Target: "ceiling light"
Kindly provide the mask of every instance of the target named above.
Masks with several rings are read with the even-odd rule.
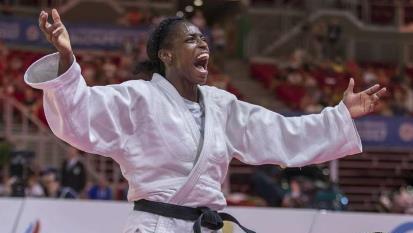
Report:
[[[202,6],[203,5],[203,1],[201,0],[194,0],[194,3],[193,4],[198,7]]]
[[[182,11],[178,11],[176,14],[177,17],[184,17],[184,13]]]
[[[185,7],[185,11],[189,13],[192,12],[193,12],[194,9],[193,6],[189,5]]]

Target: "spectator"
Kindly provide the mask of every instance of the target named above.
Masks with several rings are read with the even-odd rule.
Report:
[[[281,182],[279,175],[280,175],[280,171],[277,166],[269,165],[265,165],[260,167],[252,174],[251,179],[251,184],[253,193],[259,197],[264,199],[267,205],[268,206],[277,207],[281,206],[282,201],[286,191],[282,189]]]
[[[302,49],[295,49],[293,53],[291,55],[289,59],[289,63],[288,67],[293,70],[296,70],[302,67],[305,61],[306,56],[306,52]]]
[[[332,20],[332,21],[327,27],[327,42],[326,46],[327,52],[326,50],[327,56],[330,60],[331,59],[335,58],[338,54],[338,44],[340,40],[341,36],[342,29],[340,24],[339,24],[338,20]]]
[[[377,113],[378,113],[383,116],[393,116],[393,113],[391,107],[390,109],[389,101],[384,101],[378,105]]]
[[[348,198],[341,194],[341,193],[337,185],[329,182],[324,183],[316,182],[315,184],[322,187],[317,187],[317,191],[316,191],[312,207],[313,208],[329,210],[345,210],[348,204]]]
[[[396,88],[392,91],[394,102],[393,100],[390,106],[390,107],[394,115],[400,115],[400,116],[409,114],[408,113],[405,104],[407,102],[406,97],[406,92],[401,88]]]
[[[198,10],[197,9],[191,19],[191,23],[198,27],[201,31],[204,31],[206,29],[207,23],[206,25],[206,20],[202,12],[203,11]]]
[[[217,23],[213,25],[211,33],[212,41],[212,48],[214,51],[214,60],[219,64],[223,64],[225,61],[226,40],[226,33],[224,29],[218,24]]]
[[[228,86],[230,79],[231,78],[227,75],[223,74],[213,74],[215,75],[210,75],[210,77],[208,77],[208,82],[207,80],[208,85],[214,86],[221,89],[226,90]]]
[[[16,187],[15,182],[16,184],[17,178],[13,176],[14,177],[6,177],[4,180],[3,192],[4,196],[11,196],[13,197],[18,196],[23,197],[24,195],[25,194],[19,195],[14,195],[15,193],[13,189],[13,187]]]
[[[45,191],[46,197],[57,198],[74,199],[78,197],[77,193],[71,188],[69,187],[61,187],[61,185],[57,177],[57,173],[58,172],[53,169],[48,169],[50,170],[45,171],[42,176],[42,181]]]
[[[112,198],[112,193],[111,189],[108,185],[107,182],[103,176],[100,176],[98,180],[98,184],[93,185],[89,190],[88,193],[88,197],[89,199],[98,200],[111,200]]]
[[[128,184],[126,180],[122,177],[120,177],[120,179],[115,189],[115,199],[118,200],[127,200]]]
[[[314,96],[309,94],[310,93],[305,93],[304,97],[301,100],[300,106],[301,110],[305,113],[311,114],[312,113],[320,113],[323,107],[321,104],[320,105]]]
[[[303,180],[303,178],[293,177],[290,181],[289,185],[290,189],[289,191],[284,197],[282,204],[283,207],[294,208],[304,208],[309,207],[310,203],[310,199],[308,195],[304,194],[301,188],[301,186],[299,182],[308,182]]]
[[[137,26],[141,24],[144,17],[140,10],[139,9],[136,9],[129,11],[126,15],[127,24],[130,26]]]
[[[225,50],[226,46],[226,37],[225,30],[217,23],[213,25],[211,33],[212,37],[213,47],[215,50],[215,52],[222,52]]]
[[[319,21],[321,22],[314,23],[311,28],[311,45],[309,46],[312,53],[316,61],[320,61],[324,59],[325,58],[324,54],[324,50],[323,46],[326,40],[327,29],[326,25],[323,21]]]
[[[62,187],[68,187],[74,190],[78,195],[81,194],[85,187],[86,183],[86,171],[84,166],[80,159],[79,152],[76,148],[70,147],[67,154],[67,159],[63,163],[61,169]]]
[[[380,196],[380,203],[384,209],[385,211],[394,213],[413,214],[413,191],[410,189],[404,186],[403,185],[400,189],[395,192],[391,193],[385,193]]]
[[[0,197],[4,196],[8,196],[7,188],[6,183],[7,185],[6,178],[1,175],[2,174],[4,173],[0,173]],[[1,169],[0,172],[2,172]]]
[[[102,69],[105,82],[105,84],[111,84],[114,80],[115,82],[115,77],[117,70],[117,66],[112,62],[110,58],[105,58],[104,61],[103,65],[101,67]]]
[[[31,108],[33,108],[38,100],[40,99],[39,96],[37,96],[36,92],[32,89],[26,88],[24,91],[24,95],[23,104],[28,107]]]
[[[26,197],[41,197],[45,196],[44,190],[39,181],[37,175],[33,173],[28,178],[25,190],[25,193]]]
[[[373,68],[370,67],[366,69],[363,75],[363,79],[365,86],[370,86],[375,84],[378,83],[377,76],[375,73]]]
[[[410,85],[410,88],[408,84],[403,85],[403,87],[406,93],[406,100],[405,105],[408,112],[410,112],[411,115],[413,115],[413,80]]]

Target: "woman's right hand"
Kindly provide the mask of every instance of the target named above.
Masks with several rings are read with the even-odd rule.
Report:
[[[73,52],[71,47],[69,35],[65,27],[61,21],[60,17],[56,9],[52,9],[52,15],[53,23],[48,23],[48,15],[45,11],[41,11],[39,18],[39,26],[41,30],[44,34],[47,39],[57,50],[60,54],[67,58],[73,56]]]

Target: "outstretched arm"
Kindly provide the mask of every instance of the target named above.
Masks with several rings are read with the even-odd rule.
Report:
[[[334,107],[327,107],[319,114],[315,114],[298,117],[285,117],[261,107],[236,100],[232,101],[230,109],[230,115],[227,122],[227,134],[230,152],[241,161],[251,164],[279,164],[285,166],[301,166],[328,161],[352,154],[360,153],[362,149],[361,141],[353,122],[353,118],[362,116],[371,112],[379,99],[385,93],[385,89],[379,90],[379,86],[374,86],[360,93],[353,93],[354,80],[351,80],[341,103]]]
[[[134,120],[145,116],[141,114],[146,112],[147,101],[149,97],[148,85],[140,81],[129,82],[118,85],[88,87],[81,74],[81,70],[73,55],[68,34],[56,10],[52,10],[53,24],[47,22],[47,13],[41,12],[39,19],[39,25],[48,40],[57,49],[58,53],[45,56],[31,65],[26,72],[24,78],[27,84],[35,88],[43,90],[43,95],[45,114],[50,127],[56,136],[81,150],[96,154],[111,156],[123,154],[124,144],[139,126]],[[131,111],[132,107],[141,111]]]

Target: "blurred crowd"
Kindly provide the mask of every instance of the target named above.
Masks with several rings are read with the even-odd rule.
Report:
[[[283,102],[288,109],[295,112],[314,113],[321,111],[324,107],[336,105],[342,98],[343,93],[346,88],[351,77],[355,79],[356,87],[356,91],[360,91],[375,84],[380,84],[388,89],[388,94],[380,103],[375,113],[386,116],[413,116],[413,69],[409,67],[403,66],[398,67],[386,64],[374,63],[361,64],[354,61],[345,61],[339,58],[329,59],[324,59],[319,62],[308,59],[304,50],[296,50],[291,57],[278,65],[268,64],[251,63],[251,76],[261,82],[264,87],[273,90],[275,97]]]
[[[407,176],[405,182],[401,186],[396,189],[392,190],[387,189],[382,191],[379,197],[379,211],[384,212],[394,213],[407,214],[413,214],[413,174],[411,171]]]
[[[42,197],[57,198],[80,199],[105,200],[126,200],[128,185],[123,179],[118,182],[112,183],[102,175],[90,176],[88,170],[83,161],[81,152],[74,148],[70,148],[64,159],[60,167],[49,167],[44,164],[38,164],[35,159],[35,154],[29,151],[14,150],[12,146],[8,144],[8,150],[5,149],[6,142],[3,140],[0,144],[0,196],[23,197]]]
[[[315,165],[298,168],[283,168],[273,165],[264,165],[256,167],[252,173],[247,175],[240,173],[231,175],[231,184],[233,191],[227,197],[227,201],[229,205],[249,206],[263,206],[276,207],[318,209],[338,211],[347,210],[352,208],[351,201],[340,189],[339,185],[330,181],[329,174],[329,169],[324,165]],[[374,195],[369,198],[377,199],[372,210],[385,213],[413,214],[413,180],[411,175],[406,177],[405,183],[393,190],[382,187],[381,195]]]
[[[321,111],[324,107],[336,105],[342,98],[343,92],[347,87],[351,76],[355,79],[356,91],[361,91],[375,84],[379,84],[387,88],[387,94],[380,103],[375,114],[387,116],[411,116],[413,112],[413,68],[408,64],[398,63],[362,62],[355,60],[345,60],[346,52],[342,24],[337,18],[316,22],[310,25],[303,25],[301,29],[302,36],[306,38],[293,52],[276,57],[276,62],[270,63],[251,62],[251,77],[261,82],[264,87],[273,91],[276,98],[282,101],[289,111],[304,113],[315,113]]]
[[[399,189],[393,192],[388,192],[384,193],[380,196],[380,200],[381,210],[384,212],[398,213],[405,214],[413,214],[413,187],[409,186],[404,186]]]
[[[413,15],[412,11],[413,7],[413,2],[409,0],[403,0],[399,1],[391,0],[366,0],[362,1],[352,0],[327,0],[329,1],[321,0],[250,0],[251,6],[262,7],[270,7],[285,8],[309,12],[323,8],[342,10],[346,10],[353,13],[359,19],[369,24],[382,25],[395,25],[399,23],[404,24],[411,24],[413,21]]]
[[[249,183],[248,190],[244,190],[240,193],[236,192],[229,195],[227,198],[229,205],[245,205],[296,208],[308,208],[332,210],[347,210],[348,200],[339,189],[337,185],[331,182],[328,175],[328,169],[321,166],[308,166],[301,168],[291,168],[281,169],[280,167],[272,165],[264,165],[258,167],[248,179]]]

